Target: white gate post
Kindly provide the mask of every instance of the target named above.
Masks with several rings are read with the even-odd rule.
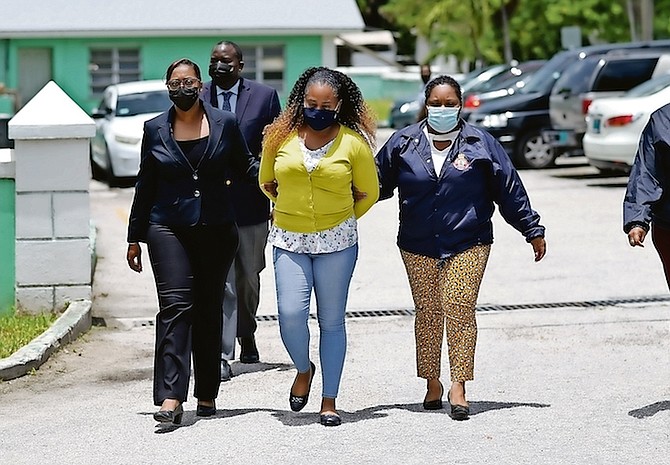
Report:
[[[81,299],[91,300],[91,260],[89,188],[90,177],[89,158],[89,139],[95,135],[95,122],[52,80],[10,120],[8,127],[9,137],[14,140],[16,203],[16,307],[32,313],[60,310],[70,301]]]

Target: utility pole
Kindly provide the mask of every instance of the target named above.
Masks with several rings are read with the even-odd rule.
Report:
[[[641,39],[646,41],[649,40],[653,40],[654,36],[653,31],[654,7],[654,0],[640,0],[640,31]]]

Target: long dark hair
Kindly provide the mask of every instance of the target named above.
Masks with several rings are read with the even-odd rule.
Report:
[[[289,95],[285,109],[266,130],[263,142],[264,148],[274,153],[289,134],[303,124],[303,108],[307,88],[313,84],[325,84],[332,88],[335,94],[341,102],[337,118],[338,122],[352,129],[362,136],[371,147],[375,145],[376,118],[364,100],[360,90],[350,77],[341,72],[325,67],[310,67],[300,75]]]

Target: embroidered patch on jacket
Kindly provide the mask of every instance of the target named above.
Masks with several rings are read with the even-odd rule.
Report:
[[[461,171],[468,169],[471,163],[470,162],[465,156],[463,153],[459,153],[456,159],[452,163],[455,168]]]

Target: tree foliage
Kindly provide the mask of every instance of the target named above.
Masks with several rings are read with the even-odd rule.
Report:
[[[431,47],[431,57],[442,55],[454,55],[461,60],[488,62],[501,62],[504,58],[506,30],[513,57],[519,60],[548,58],[562,48],[561,39],[561,28],[568,26],[580,26],[583,44],[627,41],[631,40],[632,24],[629,13],[631,8],[636,16],[641,0],[359,0],[359,4],[375,9],[375,13],[397,29],[408,30],[429,40]],[[654,0],[654,38],[665,38],[670,36],[670,24],[667,20],[670,9],[670,0]]]

